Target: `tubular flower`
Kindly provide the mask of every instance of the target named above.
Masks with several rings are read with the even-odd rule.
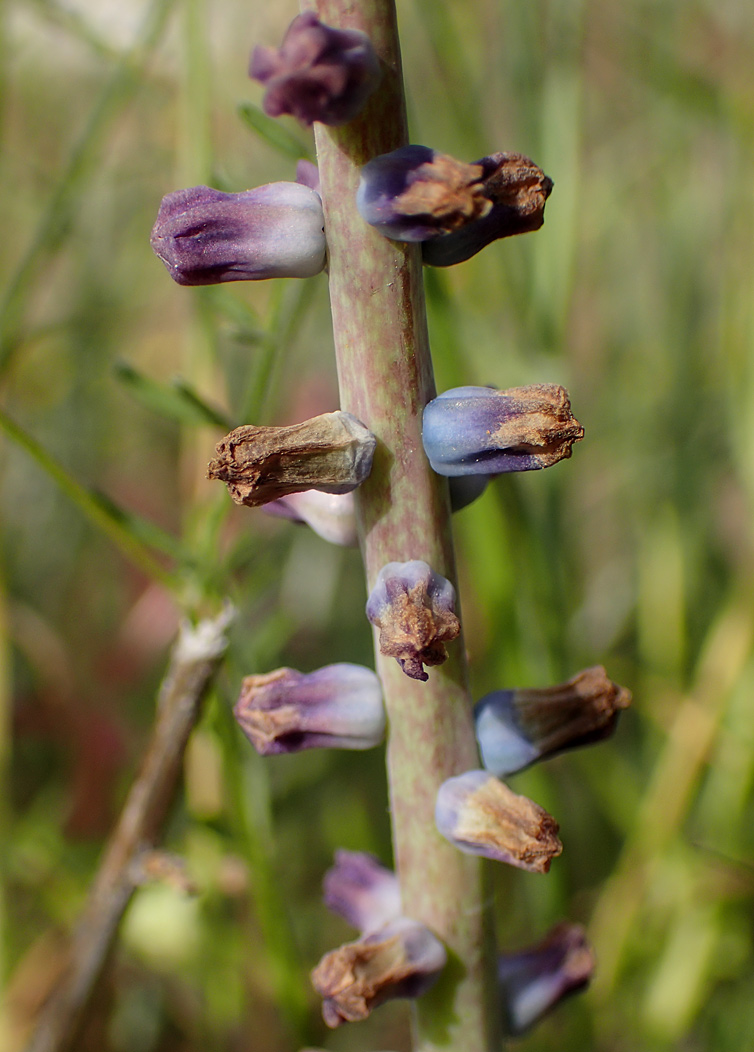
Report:
[[[422,438],[425,452],[433,469],[444,476],[484,475],[541,469],[571,456],[573,443],[582,439],[585,431],[572,414],[568,392],[562,387],[550,384],[537,384],[500,391],[484,387],[462,387],[448,390],[427,404],[424,410]]]
[[[594,956],[581,925],[566,922],[556,925],[541,943],[516,953],[499,956],[498,977],[503,999],[506,1028],[510,1035],[520,1035],[535,1024],[567,996],[584,988],[590,981],[595,965]]]
[[[375,673],[365,667],[342,663],[324,667],[310,674],[304,674],[289,668],[282,668],[266,675],[250,675],[243,680],[240,697],[234,708],[234,715],[244,733],[260,755],[287,753],[322,747],[361,750],[371,748],[382,742],[386,720],[379,680]]]
[[[270,116],[291,115],[307,126],[316,121],[333,126],[342,125],[356,117],[379,82],[380,76],[379,62],[369,38],[362,31],[337,29],[323,24],[312,11],[306,11],[294,19],[287,30],[280,49],[257,46],[251,57],[248,75],[266,86],[262,109]]]
[[[418,997],[430,988],[445,965],[447,956],[444,946],[424,925],[401,916],[354,942],[346,944],[325,955],[311,974],[314,987],[323,999],[322,1013],[325,1023],[333,1029],[347,1022],[359,1021],[368,1017],[373,1009],[389,999]]]
[[[341,546],[354,547],[357,543],[357,533],[353,493],[331,494],[313,490],[307,490],[302,492],[292,493],[264,505],[263,512],[300,523],[305,523],[321,537],[330,542]]]
[[[312,277],[324,269],[326,247],[321,199],[315,190],[300,182],[276,182],[238,193],[225,193],[204,185],[174,192],[163,198],[151,235],[151,246],[175,281],[182,285],[205,285],[225,282],[283,277]]]
[[[433,571],[425,562],[416,560],[403,563],[388,563],[381,569],[367,602],[366,611],[369,621],[380,629],[379,646],[382,654],[396,658],[403,672],[411,678],[424,681],[429,678],[423,667],[439,665],[448,658],[444,643],[456,638],[460,632],[460,624],[454,612],[456,592],[449,581]]]
[[[524,796],[516,794],[486,771],[474,770],[445,781],[438,790],[435,817],[439,832],[462,851],[501,861],[531,872],[547,873],[552,859],[561,853],[562,845],[557,836],[558,824],[544,809]]]
[[[497,153],[468,164],[424,146],[411,145],[377,157],[363,167],[357,197],[357,207],[363,218],[386,236],[397,241],[423,242],[423,261],[435,265],[448,265],[468,258],[495,239],[538,229],[544,221],[544,206],[553,184],[534,163],[520,154]]]
[[[504,777],[528,766],[532,763],[571,748],[604,740],[614,732],[620,712],[631,703],[631,693],[609,680],[603,667],[595,666],[579,673],[565,683],[546,688],[501,690],[488,694],[477,703],[474,711],[476,734],[485,768],[499,777]]]
[[[326,873],[323,881],[324,901],[327,908],[340,916],[363,934],[375,931],[399,917],[401,913],[401,898],[399,881],[393,871],[383,866],[371,855],[356,851],[338,850],[335,855],[335,865]]]
[[[350,414],[339,411],[318,416],[295,425],[276,427],[241,426],[228,434],[216,447],[216,456],[208,466],[208,478],[224,481],[234,502],[251,507],[259,506],[297,492],[313,489],[336,494],[348,493],[362,483],[370,474],[376,441],[375,436]]]

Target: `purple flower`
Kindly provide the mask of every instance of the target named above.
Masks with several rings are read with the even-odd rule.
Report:
[[[455,590],[449,581],[433,571],[425,562],[416,560],[403,563],[388,563],[380,572],[367,602],[366,611],[369,621],[380,629],[379,647],[382,654],[395,658],[406,675],[424,682],[429,678],[423,667],[441,664],[448,658],[444,643],[457,637],[460,631],[460,624],[454,612]]]
[[[571,456],[572,444],[583,437],[584,429],[573,416],[567,391],[558,385],[538,384],[500,391],[484,387],[464,387],[448,390],[427,404],[424,410],[422,438],[425,452],[434,471],[446,476],[483,475],[541,469]]]
[[[324,900],[326,907],[343,918],[362,933],[374,932],[401,915],[401,898],[399,881],[393,871],[383,866],[372,856],[362,852],[338,850],[335,856],[335,865],[326,873],[323,882]]]
[[[507,1032],[512,1035],[522,1034],[537,1022],[567,996],[584,988],[590,981],[594,968],[594,955],[586,940],[584,929],[580,925],[564,922],[554,927],[541,943],[518,952],[499,956],[498,975],[503,1000]]]
[[[375,746],[383,740],[386,721],[379,678],[371,670],[357,665],[342,663],[324,667],[310,674],[304,674],[289,668],[282,668],[268,674],[247,676],[243,681],[240,697],[234,708],[234,715],[244,733],[260,755],[287,753],[322,747],[362,750]]]
[[[357,543],[357,534],[353,493],[337,494],[324,493],[317,490],[307,490],[302,492],[289,494],[264,505],[262,510],[269,514],[309,525],[319,536],[330,542],[341,546],[354,547]]]
[[[446,964],[447,954],[443,944],[423,924],[399,916],[379,929],[354,942],[346,944],[325,955],[311,974],[314,987],[323,999],[322,1013],[325,1023],[333,1029],[347,1022],[359,1021],[368,1017],[373,1009],[389,999],[418,997],[431,987]]]
[[[552,859],[561,853],[562,845],[557,836],[558,824],[544,809],[524,796],[519,796],[485,770],[473,770],[445,781],[438,791],[435,814],[437,828],[444,837],[465,853],[479,855],[533,872],[547,873]]]
[[[335,126],[344,124],[356,117],[380,81],[379,62],[369,38],[362,31],[338,29],[322,24],[313,11],[306,11],[294,19],[287,30],[280,49],[257,46],[251,57],[249,76],[267,86],[262,107],[269,116],[292,115],[308,127],[315,121]]]
[[[528,766],[532,763],[571,748],[604,740],[613,733],[621,710],[630,705],[631,693],[609,680],[603,667],[597,666],[582,671],[565,683],[547,688],[502,690],[488,694],[477,703],[474,711],[476,734],[485,768],[499,777],[504,777]]]
[[[303,183],[277,182],[234,194],[224,193],[204,185],[174,192],[163,198],[151,236],[152,247],[176,282],[183,285],[203,285],[242,280],[255,280],[278,277],[311,277],[324,269],[326,247],[321,199],[316,191]]]

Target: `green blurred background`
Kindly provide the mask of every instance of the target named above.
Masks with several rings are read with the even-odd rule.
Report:
[[[205,466],[225,424],[294,421],[337,406],[325,278],[194,290],[175,287],[149,249],[149,232],[163,193],[203,181],[230,191],[293,176],[295,157],[311,152],[311,138],[287,119],[279,145],[255,116],[262,90],[244,75],[253,43],[277,44],[296,7],[231,0],[6,0],[2,17],[0,192],[2,196],[0,405],[24,433],[0,429],[0,782],[3,1047],[15,1052],[64,962],[65,942],[150,729],[156,690],[181,608],[202,609],[227,593],[240,608],[229,660],[187,754],[185,795],[172,820],[166,845],[185,859],[196,894],[159,883],[137,893],[82,1052],[294,1052],[305,1044],[352,1052],[409,1048],[406,1006],[388,1004],[362,1025],[326,1034],[305,975],[321,954],[352,933],[320,906],[320,879],[339,845],[391,858],[382,751],[257,759],[228,719],[241,676],[287,664],[307,670],[337,659],[371,663],[358,556],[260,512],[233,508],[222,487],[204,481]],[[541,232],[494,245],[457,269],[425,273],[438,386],[563,382],[587,434],[570,460],[548,471],[501,479],[456,519],[463,609],[475,697],[499,686],[551,684],[597,662],[635,695],[611,742],[557,759],[512,781],[557,817],[566,849],[547,878],[494,869],[499,943],[519,948],[564,917],[586,923],[600,962],[594,986],[514,1046],[534,1052],[737,1052],[754,1046],[752,916],[754,821],[754,8],[744,0],[445,0],[399,0],[412,139],[470,160],[501,148],[530,154],[556,182]]]

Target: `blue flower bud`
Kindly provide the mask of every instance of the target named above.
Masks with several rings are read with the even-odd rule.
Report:
[[[243,681],[240,697],[234,708],[234,715],[244,733],[260,755],[270,755],[323,747],[360,750],[371,748],[382,742],[386,721],[379,678],[371,670],[357,665],[342,663],[324,667],[310,674],[304,674],[289,668],[282,668],[268,674],[247,676]]]
[[[311,974],[313,986],[323,998],[322,1012],[325,1023],[332,1028],[367,1018],[375,1007],[390,999],[419,997],[432,986],[447,962],[447,952],[438,938],[424,925],[404,917],[398,917],[380,928],[325,955]]]
[[[345,124],[357,116],[381,79],[379,63],[370,39],[362,31],[338,29],[322,24],[313,11],[306,11],[294,19],[287,30],[280,49],[256,47],[251,57],[249,76],[267,86],[262,107],[269,116],[292,115],[307,126],[316,121],[333,126]]]
[[[437,828],[442,835],[462,851],[507,863],[531,872],[547,873],[552,859],[561,853],[562,845],[557,836],[558,824],[544,809],[524,796],[516,794],[485,770],[474,770],[445,781],[438,791],[435,814]]]
[[[151,236],[152,247],[176,282],[183,285],[203,285],[242,280],[254,280],[278,277],[311,277],[324,269],[326,247],[321,199],[316,191],[303,183],[277,182],[234,194],[226,193],[204,186],[174,192],[163,198]]]
[[[494,240],[538,230],[543,225],[545,204],[553,188],[553,183],[534,162],[520,154],[498,152],[475,163],[483,168],[483,190],[485,198],[491,202],[491,208],[484,214],[455,231],[422,245],[423,263],[436,266],[447,266],[462,262],[474,255]]]
[[[424,410],[422,439],[426,454],[434,471],[446,476],[483,475],[540,469],[570,457],[573,443],[583,438],[584,429],[573,416],[567,391],[558,385],[539,384],[499,391],[483,387],[464,387],[448,390],[427,404]]]
[[[374,932],[401,915],[401,897],[399,881],[393,871],[383,866],[371,855],[356,851],[338,850],[335,855],[335,864],[325,875],[323,881],[324,902],[328,909],[337,914],[362,933]]]
[[[566,997],[584,988],[590,981],[595,965],[594,956],[581,925],[564,922],[554,927],[541,943],[515,953],[500,956],[498,964],[498,976],[504,1008],[506,1032],[511,1035],[520,1035],[529,1029]]]
[[[609,680],[603,667],[595,666],[579,673],[567,682],[547,688],[502,690],[488,694],[477,703],[474,712],[477,739],[485,768],[499,777],[504,777],[522,769],[537,761],[554,755],[568,749],[604,740],[613,733],[621,710],[630,705],[631,693]]]
[[[448,659],[444,643],[459,636],[460,624],[454,612],[455,590],[449,581],[433,571],[425,562],[415,560],[404,563],[388,563],[380,572],[367,602],[366,613],[371,623],[380,629],[379,646],[382,654],[396,659],[407,676],[424,682],[429,678],[423,667],[438,665]]]

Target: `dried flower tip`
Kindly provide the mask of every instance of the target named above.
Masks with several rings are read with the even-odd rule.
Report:
[[[573,443],[583,438],[584,430],[572,414],[568,392],[562,387],[550,384],[537,384],[500,391],[484,387],[464,387],[448,390],[427,404],[424,410],[422,435],[425,452],[433,469],[440,474],[450,476],[499,473],[540,469],[570,457]]]
[[[436,266],[447,266],[462,262],[474,255],[494,240],[537,230],[543,225],[545,204],[553,188],[553,183],[535,163],[521,154],[499,152],[474,162],[483,169],[482,182],[484,197],[493,205],[486,213],[455,231],[422,245],[423,263]]]
[[[357,116],[380,81],[379,62],[369,38],[362,31],[338,29],[322,24],[312,11],[306,11],[294,19],[287,30],[280,49],[256,47],[251,57],[249,76],[267,86],[262,107],[269,116],[292,115],[307,126],[316,121],[333,126],[345,124]]]
[[[441,786],[437,796],[435,816],[439,832],[462,851],[504,862],[531,872],[547,873],[552,859],[561,853],[562,845],[557,836],[558,824],[544,809],[524,796],[516,794],[486,771],[475,770],[447,780]]]
[[[460,624],[454,612],[455,592],[449,581],[433,571],[425,562],[416,560],[403,563],[388,563],[380,572],[367,602],[366,611],[369,621],[380,629],[379,646],[382,654],[396,659],[406,675],[425,682],[429,678],[423,667],[439,665],[448,658],[444,643],[455,639],[460,633]]]
[[[326,247],[321,199],[314,189],[301,183],[278,182],[233,194],[202,186],[174,192],[163,198],[151,236],[152,248],[165,265],[173,279],[181,285],[206,285],[224,282],[284,277],[311,277],[324,269]]]
[[[386,720],[379,679],[373,671],[361,666],[342,663],[324,667],[310,674],[304,674],[289,668],[282,668],[268,674],[247,676],[243,681],[240,697],[234,708],[234,715],[244,733],[260,755],[270,755],[323,747],[359,750],[371,748],[383,741]]]
[[[384,235],[395,240],[413,242],[436,238],[458,229],[489,212],[492,203],[484,196],[482,180],[483,170],[482,165],[469,165],[424,146],[410,145],[375,158],[362,168],[356,203],[361,216]]]
[[[355,489],[370,474],[376,439],[355,417],[341,411],[321,415],[298,424],[282,427],[261,427],[246,425],[233,430],[216,447],[216,457],[208,465],[208,478],[225,481],[233,501],[251,507],[258,506],[296,492],[312,489],[339,494]]]
[[[554,927],[540,944],[512,954],[501,955],[498,964],[498,974],[504,1005],[507,1032],[512,1035],[522,1034],[537,1022],[567,996],[584,988],[590,981],[595,965],[594,956],[581,925],[564,922]]]
[[[429,989],[446,963],[447,955],[442,943],[424,926],[405,917],[401,917],[359,940],[342,946],[324,956],[311,975],[314,987],[323,998],[323,1019],[329,1027],[336,1028],[345,1022],[359,1021],[368,1017],[373,1009],[389,999],[418,997]]]
[[[363,934],[376,931],[389,922],[398,918],[401,913],[401,898],[399,881],[394,872],[383,865],[373,856],[363,852],[338,850],[335,855],[335,865],[326,872],[323,881],[323,896],[326,907],[344,919]]]
[[[631,693],[609,680],[603,667],[596,666],[580,672],[567,682],[547,688],[502,690],[490,693],[479,701],[474,710],[476,734],[485,768],[501,778],[522,769],[534,762],[554,755],[568,749],[604,740],[613,733],[621,710],[631,703]]]
[[[313,489],[301,492],[289,494],[264,505],[262,510],[266,513],[300,523],[305,523],[321,537],[331,543],[352,548],[357,545],[357,531],[353,493],[337,494],[328,494]]]

